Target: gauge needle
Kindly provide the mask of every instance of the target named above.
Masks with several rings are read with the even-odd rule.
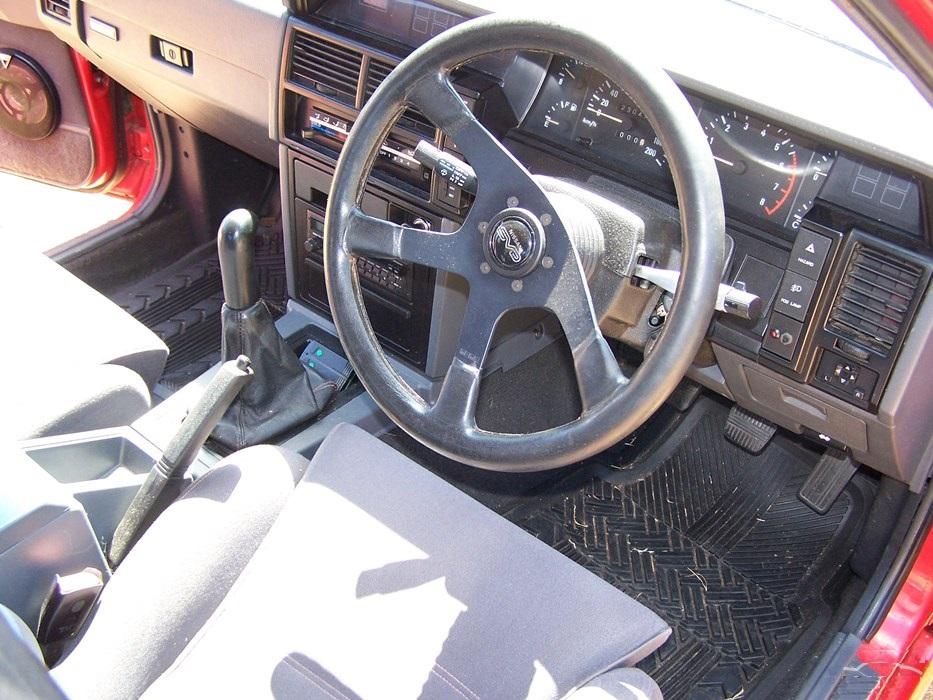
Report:
[[[735,165],[734,163],[728,160],[715,155],[713,155],[714,160],[715,160],[726,165],[730,167],[734,167]]]
[[[620,124],[624,124],[626,122],[619,118],[603,112],[599,109],[595,109],[591,107],[587,107],[587,111],[591,112],[595,114],[599,117],[604,117],[612,121],[614,121]]]

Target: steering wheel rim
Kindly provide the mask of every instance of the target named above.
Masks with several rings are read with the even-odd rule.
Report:
[[[362,110],[337,163],[325,218],[323,263],[334,322],[349,359],[372,398],[393,421],[420,442],[453,459],[493,471],[522,472],[554,468],[585,459],[615,444],[644,422],[668,396],[686,372],[704,337],[712,315],[722,267],[724,216],[718,174],[701,127],[682,93],[662,69],[630,51],[624,56],[583,31],[541,20],[490,15],[460,24],[417,49],[389,75]],[[683,240],[682,275],[666,325],[653,349],[631,380],[624,378],[600,330],[575,246],[552,204],[525,168],[477,121],[448,80],[452,70],[472,59],[502,50],[528,50],[574,56],[621,86],[639,105],[663,143],[678,195]],[[408,260],[459,274],[469,280],[470,295],[457,352],[434,404],[424,400],[393,370],[369,323],[354,262],[358,255]],[[475,410],[481,370],[496,322],[509,308],[546,307],[558,316],[572,350],[584,410],[576,420],[547,430],[525,434],[494,433],[475,426]],[[365,216],[359,207],[368,173],[396,117],[413,105],[453,139],[478,173],[478,193],[462,227],[452,234],[425,232]],[[521,277],[481,269],[488,256],[490,223],[506,209],[520,209],[532,216],[522,219],[548,254]]]

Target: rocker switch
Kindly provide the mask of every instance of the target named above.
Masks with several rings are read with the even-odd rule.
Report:
[[[153,36],[152,41],[153,56],[190,73],[193,73],[193,57],[192,52],[188,49],[163,39]]]

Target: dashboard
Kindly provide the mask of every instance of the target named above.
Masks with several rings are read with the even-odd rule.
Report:
[[[898,73],[885,62],[744,8],[739,2],[652,0],[625,9],[632,26],[665,26],[664,33],[642,37],[682,89],[706,134],[722,184],[731,254],[722,279],[761,296],[766,312],[755,322],[721,316],[709,327],[708,346],[690,374],[692,380],[789,429],[826,443],[848,446],[858,459],[917,487],[927,475],[919,471],[931,442],[929,420],[933,407],[929,393],[909,390],[929,381],[933,357],[933,301],[928,293],[932,259],[933,143],[928,137],[930,109]],[[208,0],[194,8],[180,0],[168,0],[158,12],[121,0],[77,0],[83,7],[68,24],[40,15],[40,22],[146,99],[280,169],[290,297],[324,315],[328,313],[320,256],[322,224],[334,163],[366,100],[399,61],[425,40],[468,18],[495,9],[540,13],[553,11],[529,0],[288,0],[288,9],[277,0]],[[574,181],[667,217],[655,232],[658,263],[677,264],[676,196],[663,149],[644,114],[623,90],[570,57],[512,52],[485,58],[455,73],[456,89],[479,118],[533,172]],[[444,274],[392,261],[360,260],[358,266],[373,327],[398,360],[432,381],[444,376],[466,291]],[[421,139],[458,157],[457,149],[419,113],[409,109],[389,133],[361,202],[366,212],[418,227],[454,231],[470,207],[470,195],[440,178],[412,156]],[[158,35],[192,52],[195,69],[187,74],[153,59],[149,46]],[[640,350],[651,344],[654,297],[643,314],[610,333]],[[121,28],[117,43],[97,37],[86,24],[93,17]],[[600,11],[573,15],[596,34],[612,34]],[[229,42],[228,27],[250,28],[245,41]]]
[[[726,212],[730,254],[723,280],[762,297],[765,313],[752,321],[718,316],[710,328],[707,361],[697,363],[692,378],[770,419],[828,444],[846,446],[877,467],[890,459],[894,444],[889,427],[871,436],[886,420],[883,404],[899,356],[929,284],[931,265],[926,192],[929,178],[693,86],[682,88],[706,135],[718,169]],[[328,0],[313,14],[291,20],[283,51],[280,126],[287,152],[283,168],[294,176],[283,197],[295,212],[296,296],[326,314],[320,250],[321,223],[329,186],[329,170],[365,101],[408,48],[464,18],[453,11],[417,0]],[[676,197],[664,150],[644,113],[625,91],[594,70],[569,57],[513,52],[480,60],[454,74],[457,90],[477,116],[533,171],[613,192],[625,207],[640,201],[646,212],[664,211],[676,222]],[[441,339],[458,335],[457,292],[451,279],[408,264],[358,260],[374,328],[389,349],[428,376],[442,377],[448,361]],[[369,213],[420,227],[455,229],[468,210],[471,196],[420,164],[412,155],[420,139],[459,157],[454,144],[415,111],[409,109],[391,131],[376,162],[363,206]],[[643,314],[616,327],[607,316],[602,328],[627,344],[644,349],[660,330],[652,325],[665,301],[648,302]],[[320,71],[309,81],[309,69],[328,55],[350,68],[341,79]],[[669,265],[678,257],[679,234],[656,249],[654,262]],[[646,241],[665,237],[659,231],[646,230]],[[400,283],[410,293],[402,299],[397,293]]]

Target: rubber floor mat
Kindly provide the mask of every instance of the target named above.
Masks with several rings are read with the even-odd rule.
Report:
[[[211,243],[187,256],[176,264],[145,280],[134,288],[116,296],[114,300],[148,327],[165,342],[171,352],[157,391],[164,398],[194,379],[220,360],[222,289],[220,270],[215,244]],[[260,293],[276,319],[283,314],[287,300],[283,235],[279,218],[261,219],[255,246],[255,267]]]
[[[659,683],[665,698],[741,698],[780,658],[808,642],[827,621],[832,610],[832,595],[850,574],[844,564],[859,533],[871,494],[871,484],[858,475],[825,516],[819,516],[799,501],[796,494],[813,465],[815,455],[775,440],[761,455],[751,456],[722,438],[727,409],[712,400],[700,400],[673,433],[635,463],[599,467],[594,476],[568,490],[557,489],[504,515],[656,612],[673,627],[671,638],[639,666]]]

